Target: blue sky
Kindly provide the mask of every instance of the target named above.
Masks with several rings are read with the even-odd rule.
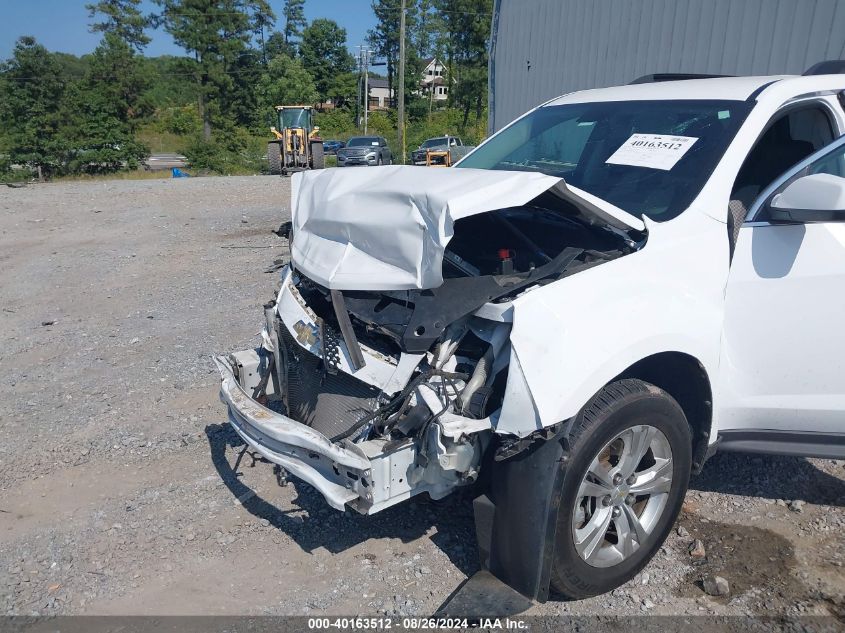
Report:
[[[92,51],[98,43],[99,35],[88,32],[89,17],[84,5],[91,0],[0,0],[3,18],[0,22],[0,58],[4,59],[10,56],[17,38],[23,35],[32,35],[50,50],[71,53],[79,55]],[[348,43],[351,49],[363,42],[367,30],[376,23],[370,0],[305,0],[305,16],[309,21],[322,17],[333,19],[347,30]],[[146,51],[146,55],[175,54],[184,54],[161,29],[149,33],[153,39]],[[269,0],[279,23],[281,23],[282,0]],[[143,0],[144,10],[153,11],[156,5],[150,0]]]

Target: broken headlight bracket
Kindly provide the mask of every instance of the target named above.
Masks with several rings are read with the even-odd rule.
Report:
[[[564,450],[562,460],[568,459],[569,448],[568,443],[568,436],[575,419],[574,417],[567,420],[536,431],[527,436],[520,438],[504,438],[500,439],[499,445],[496,449],[493,457],[494,461],[504,461],[527,450],[537,442],[544,442],[556,438],[564,442]]]
[[[360,369],[366,364],[359,344],[351,323],[350,317],[345,305],[344,297],[341,291],[337,290],[330,290],[331,300],[341,334],[346,344],[350,357],[350,366],[356,371]]]

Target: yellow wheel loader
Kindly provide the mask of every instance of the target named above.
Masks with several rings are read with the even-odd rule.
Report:
[[[325,164],[322,140],[318,135],[319,127],[313,125],[313,108],[309,106],[276,106],[278,117],[278,127],[271,127],[271,131],[276,138],[268,143],[268,161],[270,174],[285,175],[291,172],[324,168]]]

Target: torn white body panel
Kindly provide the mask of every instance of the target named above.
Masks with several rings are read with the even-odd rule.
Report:
[[[503,409],[496,425],[497,432],[522,436],[573,417],[601,388],[634,363],[660,352],[680,352],[692,356],[714,375],[718,367],[724,283],[728,267],[728,255],[724,238],[726,226],[693,209],[671,222],[660,224],[649,223],[649,242],[645,249],[526,293],[512,302],[511,360]]]
[[[372,170],[329,170],[298,173],[293,176],[292,213],[293,236],[291,251],[295,265],[314,281],[330,289],[345,290],[391,290],[436,288],[442,284],[443,253],[453,234],[455,220],[495,210],[523,205],[552,188],[559,195],[615,226],[642,230],[644,226],[641,220],[593,196],[566,186],[562,179],[533,172],[517,172],[470,169],[431,169],[409,166],[391,166]]]

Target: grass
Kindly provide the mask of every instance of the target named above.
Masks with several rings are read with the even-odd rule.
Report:
[[[189,141],[189,137],[168,132],[158,131],[149,126],[138,130],[136,135],[137,140],[147,146],[152,153],[183,153]]]
[[[65,182],[82,181],[84,182],[114,180],[154,180],[167,179],[171,178],[171,174],[170,169],[150,171],[139,169],[137,170],[130,170],[101,174],[83,174],[59,176],[51,179],[52,182]]]

